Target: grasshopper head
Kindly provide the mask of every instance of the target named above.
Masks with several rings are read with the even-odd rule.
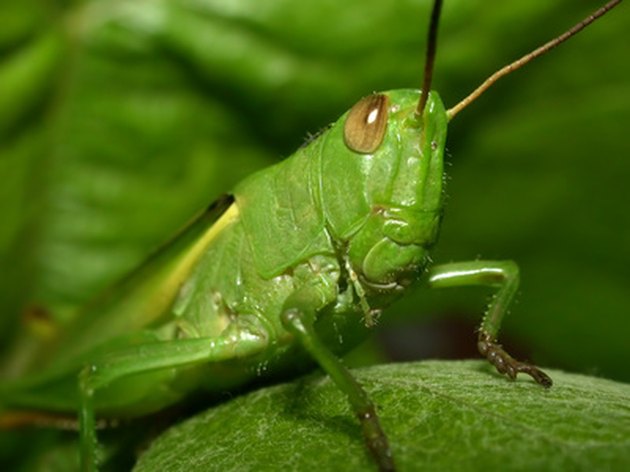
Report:
[[[365,278],[375,283],[389,283],[396,278],[396,273],[420,265],[425,249],[434,242],[440,222],[442,204],[443,158],[447,124],[447,116],[439,96],[431,92],[421,116],[416,113],[421,92],[414,90],[395,90],[370,96],[361,100],[333,126],[322,146],[321,200],[328,225],[335,237],[349,243],[352,263]],[[391,256],[390,251],[399,255],[387,261],[375,262],[382,257]],[[379,253],[386,245],[389,249],[384,253]],[[390,263],[397,267],[384,267]],[[374,264],[380,266],[373,270]]]

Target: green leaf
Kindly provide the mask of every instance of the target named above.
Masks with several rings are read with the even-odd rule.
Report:
[[[551,371],[555,384],[547,391],[527,379],[510,382],[491,373],[489,365],[476,361],[454,362],[430,361],[421,363],[378,366],[353,371],[377,404],[383,428],[387,432],[399,470],[520,471],[554,471],[627,470],[630,466],[630,386],[601,379]],[[174,427],[157,439],[141,457],[134,471],[139,472],[157,470],[183,471],[210,470],[374,470],[363,444],[360,429],[343,395],[326,376],[315,375],[290,383],[256,391],[206,411]]]

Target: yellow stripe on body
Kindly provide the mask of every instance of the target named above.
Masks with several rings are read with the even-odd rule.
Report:
[[[231,226],[240,216],[238,207],[236,203],[232,203],[216,222],[204,233],[190,249],[185,252],[179,260],[175,262],[175,266],[170,270],[166,279],[160,284],[162,289],[157,292],[150,303],[156,303],[162,306],[169,303],[181,287],[182,283],[188,276],[200,258],[210,245],[222,231]]]
[[[107,303],[101,315],[88,321],[91,340],[87,343],[94,344],[97,339],[106,340],[114,336],[146,327],[158,321],[172,305],[184,283],[204,253],[221,232],[228,228],[239,219],[240,213],[237,205],[233,202],[216,221],[177,255],[165,263],[152,264],[150,259],[146,265],[130,277],[122,290]],[[188,228],[198,224],[203,224],[204,213],[190,224]],[[168,244],[155,255],[159,257],[161,251],[169,252]]]

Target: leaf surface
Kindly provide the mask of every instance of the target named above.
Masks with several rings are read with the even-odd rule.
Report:
[[[527,379],[510,382],[493,374],[485,363],[478,361],[428,361],[419,363],[376,366],[354,371],[377,405],[383,427],[387,433],[399,470],[524,471],[554,471],[623,470],[630,466],[630,389],[628,385],[550,370],[555,383],[547,392]],[[140,472],[159,469],[175,471],[215,470],[368,470],[373,468],[363,444],[358,424],[349,410],[346,399],[327,377],[315,375],[287,384],[266,388],[232,400],[171,428],[143,454],[134,470]]]

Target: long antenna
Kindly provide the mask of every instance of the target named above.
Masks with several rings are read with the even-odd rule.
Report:
[[[518,69],[529,62],[554,48],[579,32],[619,4],[623,0],[612,0],[564,33],[517,60],[495,72],[470,94],[461,101],[447,111],[449,120],[475,100],[497,81],[504,76]]]
[[[437,41],[437,32],[442,4],[442,0],[435,0],[432,11],[429,28],[425,63],[424,72],[424,76],[420,101],[416,110],[416,115],[422,115],[425,106],[428,99],[428,95],[430,90],[436,53]]]

